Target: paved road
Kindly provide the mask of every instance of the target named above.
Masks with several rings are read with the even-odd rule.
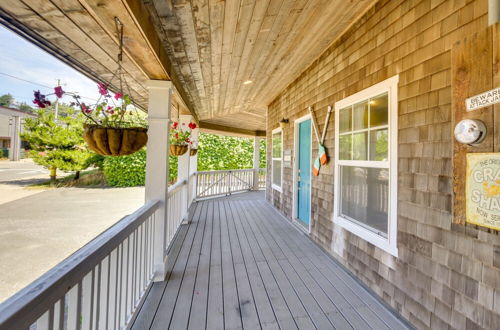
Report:
[[[31,167],[17,165],[17,170],[1,172],[11,178],[0,183],[0,303],[4,300],[31,282],[84,245],[125,216],[144,204],[144,188],[62,188],[45,190],[33,189],[28,190],[23,186],[30,180],[41,176],[37,172],[33,177],[26,173]],[[4,164],[0,163],[0,168],[4,168]]]
[[[29,179],[34,177],[41,178],[46,177],[47,179],[49,175],[49,171],[40,166],[35,164],[28,160],[24,160],[19,162],[0,161],[0,183],[5,182],[16,180],[20,180]]]

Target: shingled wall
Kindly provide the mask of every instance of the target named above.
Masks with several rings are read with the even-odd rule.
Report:
[[[452,220],[452,137],[451,48],[455,42],[487,28],[487,0],[466,1],[442,0],[407,1],[395,0],[382,0],[361,17],[344,35],[331,46],[269,105],[267,130],[268,142],[268,160],[271,156],[271,133],[282,117],[290,118],[290,123],[284,130],[284,149],[293,150],[293,121],[307,114],[307,107],[313,105],[321,131],[328,105],[399,73],[398,200],[398,241],[399,257],[396,258],[332,223],[333,203],[333,161],[321,168],[321,176],[312,178],[312,227],[310,236],[413,324],[419,328],[446,329],[500,329],[500,237],[497,232],[469,225],[454,224]],[[270,185],[271,170],[268,165],[267,199],[287,217],[292,218],[292,168],[284,168],[283,194],[273,190]],[[334,124],[331,120],[326,139],[326,146],[330,155],[334,154]],[[498,23],[495,30],[500,31]]]

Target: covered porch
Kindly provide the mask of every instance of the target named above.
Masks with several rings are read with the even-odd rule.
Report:
[[[270,329],[402,329],[409,328],[336,262],[308,238],[303,232],[280,215],[265,199],[263,191],[244,193],[196,202],[191,206],[188,224],[181,226],[170,248],[165,281],[154,283],[139,310],[136,318],[131,324],[131,329],[255,329],[259,328]]]

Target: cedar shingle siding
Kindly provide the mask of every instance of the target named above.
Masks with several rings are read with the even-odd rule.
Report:
[[[312,179],[312,221],[311,237],[418,328],[447,329],[500,328],[500,238],[497,232],[469,225],[454,224],[452,217],[452,194],[453,190],[452,169],[453,145],[452,135],[451,48],[455,42],[487,28],[487,0],[467,1],[438,0],[416,1],[382,0],[359,19],[344,35],[331,46],[269,105],[267,126],[268,146],[268,159],[270,159],[271,133],[282,117],[289,118],[291,123],[283,130],[283,147],[293,151],[293,121],[307,114],[307,107],[313,105],[321,131],[329,105],[392,76],[399,74],[398,219],[398,259],[341,228],[333,224],[333,161],[321,168],[321,175]],[[286,217],[292,218],[292,168],[284,168],[282,194],[272,189],[270,185],[271,170],[268,165],[267,197]],[[334,156],[334,125],[332,116],[325,143],[330,157]],[[317,145],[313,139],[313,158],[317,153]]]

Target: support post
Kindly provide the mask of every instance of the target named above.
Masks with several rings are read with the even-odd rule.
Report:
[[[258,137],[254,137],[254,143],[253,164],[253,190],[258,190],[259,188],[259,180],[260,160],[260,138]]]
[[[185,154],[178,157],[178,176],[177,181],[187,180],[189,176],[190,170],[190,147],[187,152]],[[179,123],[180,127],[185,126],[186,128],[193,116],[189,115],[180,115],[179,118]]]
[[[171,106],[172,85],[171,81],[150,80],[147,85],[149,93],[148,112],[148,125],[149,123],[148,135],[146,169],[146,180],[145,197],[146,201],[155,200],[161,201],[160,207],[155,215],[154,231],[154,281],[164,281],[166,274],[166,231],[168,218],[167,217],[168,212],[167,208],[169,163],[168,161],[170,116]]]
[[[12,119],[11,140],[9,157],[11,161],[19,161],[20,159],[21,137],[20,139],[21,127],[21,117],[19,116],[13,116]]]

